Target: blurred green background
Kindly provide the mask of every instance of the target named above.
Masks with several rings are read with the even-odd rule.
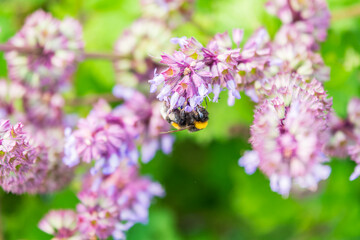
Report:
[[[128,240],[166,240],[189,239],[194,240],[231,239],[360,239],[360,179],[350,182],[348,178],[356,165],[348,159],[335,159],[331,162],[332,172],[328,180],[321,183],[318,192],[291,195],[287,200],[270,190],[269,181],[259,171],[249,177],[237,163],[242,153],[251,147],[247,142],[254,106],[244,94],[234,107],[227,107],[226,94],[218,104],[209,104],[210,122],[207,130],[192,134],[185,132],[176,133],[176,140],[173,153],[168,156],[160,153],[147,165],[142,166],[142,172],[162,184],[166,191],[166,197],[155,201],[150,210],[149,225],[136,224],[128,233]],[[124,29],[140,16],[139,1],[133,0],[0,0],[0,42],[6,42],[21,26],[25,17],[40,7],[57,17],[72,16],[81,20],[84,25],[84,35],[87,50],[110,52],[116,39]],[[351,97],[360,96],[360,17],[337,20],[332,22],[327,41],[321,45],[321,51],[326,64],[331,67],[331,80],[325,84],[325,88],[334,100],[334,109],[341,116],[345,117],[347,103]],[[246,38],[259,26],[264,25],[273,36],[281,24],[276,18],[267,14],[263,6],[264,0],[196,0],[194,21],[198,24],[186,23],[174,31],[174,37],[193,36],[205,44],[211,35],[237,27],[245,29]],[[66,189],[53,195],[34,196],[30,195],[17,196],[0,192],[1,216],[0,230],[2,239],[9,240],[28,239],[35,240],[51,238],[37,228],[37,223],[49,209],[74,208],[78,202],[76,192],[80,182],[75,180],[73,184]],[[100,60],[89,60],[80,64],[75,76],[75,94],[79,96],[90,94],[110,92],[115,82],[112,63]],[[332,12],[360,3],[358,0],[328,0]],[[6,77],[6,63],[0,53],[0,77]],[[84,115],[90,107],[69,110],[75,110]]]

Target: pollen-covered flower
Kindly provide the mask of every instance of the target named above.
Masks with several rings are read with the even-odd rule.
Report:
[[[63,239],[74,240],[81,240],[85,238],[81,237],[78,231],[77,223],[78,219],[77,215],[74,211],[70,210],[52,210],[45,216],[42,219],[39,223],[38,226],[41,230],[53,236],[54,236],[53,240],[59,240]]]
[[[165,64],[169,67],[164,71],[159,74],[160,75],[155,74],[155,77],[149,81],[151,85],[151,92],[155,92],[157,86],[164,84],[160,92],[156,97],[161,101],[165,101],[169,103],[170,108],[179,108],[177,107],[185,108],[186,111],[192,111],[196,106],[201,104],[206,96],[211,92],[211,87],[210,82],[212,75],[209,71],[204,62],[185,55],[182,51],[176,51],[172,56],[167,54],[162,55],[161,63]]]
[[[245,167],[249,173],[253,172],[256,165],[270,178],[270,185],[272,190],[284,196],[288,196],[293,184],[303,188],[308,189],[313,191],[317,189],[318,182],[327,178],[330,173],[330,167],[323,164],[329,160],[323,153],[323,149],[326,141],[325,136],[327,115],[331,104],[327,98],[327,96],[320,84],[314,80],[309,83],[298,75],[282,74],[274,77],[269,83],[270,87],[266,98],[260,104],[255,111],[254,122],[251,128],[251,137],[250,141],[255,152],[251,154],[247,153],[240,161],[240,165]]]
[[[278,16],[284,24],[292,24],[294,28],[302,29],[303,32],[306,32],[313,36],[316,41],[325,41],[327,34],[327,30],[329,26],[330,22],[330,12],[328,8],[327,4],[325,0],[269,0],[266,4],[266,8],[268,11],[270,13]]]
[[[21,82],[26,85],[46,90],[55,91],[68,82],[69,78],[75,69],[76,64],[80,59],[83,50],[82,29],[80,23],[73,19],[67,18],[62,21],[55,19],[49,13],[39,10],[28,17],[22,29],[12,38],[8,42],[9,46],[13,46],[14,50],[8,51],[5,55],[8,66],[10,78],[15,81]]]
[[[116,42],[114,52],[118,55],[123,57],[114,61],[114,64],[116,72],[117,82],[125,86],[132,87],[136,86],[139,83],[145,82],[152,78],[153,76],[154,69],[162,67],[155,58],[163,52],[173,51],[173,46],[170,42],[171,33],[164,23],[155,19],[148,19],[140,18],[133,23],[129,28],[125,30]]]

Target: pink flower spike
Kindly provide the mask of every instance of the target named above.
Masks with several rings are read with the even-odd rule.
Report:
[[[322,86],[315,80],[308,82],[300,76],[295,74],[278,74],[263,86],[263,96],[255,112],[253,125],[251,127],[251,136],[250,141],[253,147],[253,152],[246,153],[239,163],[240,165],[245,167],[246,172],[252,173],[254,167],[258,165],[259,169],[270,178],[271,189],[286,197],[287,197],[294,185],[304,189],[315,191],[319,181],[326,179],[330,173],[330,167],[324,164],[329,160],[323,153],[325,145],[328,128],[327,124],[327,115],[330,111],[331,103],[324,91]]]

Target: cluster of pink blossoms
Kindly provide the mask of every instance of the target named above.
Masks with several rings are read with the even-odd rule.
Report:
[[[67,131],[67,141],[65,147],[64,163],[71,167],[77,165],[82,160],[88,163],[95,159],[94,174],[98,170],[102,170],[104,174],[111,174],[117,169],[121,162],[126,160],[128,163],[133,165],[137,164],[139,155],[136,146],[138,143],[142,148],[142,158],[143,162],[149,162],[154,156],[156,151],[161,148],[166,153],[171,153],[173,138],[167,134],[162,135],[159,133],[168,131],[169,127],[160,114],[159,105],[154,107],[149,103],[144,95],[132,89],[121,88],[121,93],[127,96],[118,95],[119,85],[115,90],[116,95],[124,98],[125,102],[113,110],[104,100],[100,100],[95,106],[87,118],[79,120],[77,129],[71,133]]]
[[[144,17],[152,19],[157,19],[163,22],[168,26],[173,29],[187,21],[191,20],[193,14],[194,8],[194,0],[140,0],[141,5],[141,9]]]
[[[114,52],[118,55],[122,57],[113,62],[114,64],[116,72],[116,79],[118,83],[124,86],[133,87],[146,81],[151,78],[151,77],[155,68],[162,68],[158,61],[154,60],[154,56],[158,56],[164,51],[172,51],[174,46],[169,42],[171,38],[171,31],[163,22],[158,19],[139,18],[129,28],[124,31],[115,44]]]
[[[39,224],[39,228],[59,239],[65,238],[70,239],[92,239],[98,237],[101,239],[105,239],[112,235],[116,239],[125,239],[125,232],[136,223],[147,223],[148,215],[148,211],[151,201],[154,196],[163,196],[164,192],[160,184],[153,182],[147,178],[139,176],[137,166],[129,166],[127,163],[123,162],[112,175],[87,175],[84,180],[84,184],[78,196],[80,202],[77,206],[76,211],[66,210],[53,211],[43,218]]]
[[[314,51],[319,49],[318,41],[325,41],[330,20],[330,14],[325,0],[308,0],[304,1],[290,0],[276,0],[267,2],[266,6],[269,13],[275,14],[282,20],[283,24],[279,31],[276,34],[272,47],[274,57],[281,61],[279,72],[296,72],[309,79],[314,78],[321,82],[329,80],[329,74],[330,70],[325,65],[320,54]]]
[[[136,132],[128,126],[126,126],[121,116],[114,111],[112,111],[110,106],[105,102],[100,100],[95,106],[87,118],[78,120],[78,129],[68,136],[69,140],[74,139],[74,144],[67,147],[75,148],[75,150],[68,149],[64,152],[68,153],[75,154],[84,161],[88,163],[93,160],[103,160],[103,170],[105,171],[105,165],[107,165],[117,161],[113,160],[113,158],[129,158],[134,161],[137,159],[135,146],[133,142]],[[76,165],[79,161],[76,156],[70,155],[71,156],[64,155],[64,162],[70,166]],[[117,164],[112,167],[116,168]]]
[[[272,190],[281,194],[287,197],[293,184],[300,187],[316,191],[318,182],[321,180],[327,179],[330,173],[330,167],[322,164],[330,160],[323,153],[324,146],[326,143],[327,115],[331,108],[331,100],[327,99],[327,95],[319,82],[314,79],[310,82],[306,82],[304,78],[299,75],[289,73],[276,75],[272,80],[271,78],[268,86],[264,85],[265,98],[258,106],[255,112],[254,122],[251,128],[251,142],[254,150],[246,153],[239,161],[240,166],[243,166],[248,174],[252,174],[258,166],[270,179],[270,185]]]
[[[318,48],[317,42],[321,42],[326,40],[327,34],[327,30],[330,24],[330,12],[328,8],[327,4],[325,0],[269,0],[265,5],[268,12],[274,15],[278,16],[284,25],[282,27],[278,32],[285,31],[284,29],[288,29],[288,32],[293,32],[296,35],[300,37],[298,40],[306,42],[308,46],[314,48]],[[288,28],[294,29],[292,31]]]
[[[22,29],[12,38],[6,43],[14,49],[7,52],[5,58],[8,64],[9,75],[12,80],[22,82],[29,86],[50,91],[55,91],[66,84],[76,67],[76,63],[80,60],[84,44],[82,38],[82,28],[79,22],[71,18],[68,18],[62,21],[54,18],[49,14],[40,10],[28,17]]]
[[[330,130],[330,134],[326,149],[329,155],[337,157],[342,158],[349,156],[357,165],[354,172],[350,177],[350,180],[353,180],[359,177],[360,173],[360,98],[352,98],[348,104],[347,111],[347,118],[343,119],[336,116],[333,112],[331,116],[331,121],[329,122]]]
[[[153,79],[148,82],[151,84],[150,92],[155,92],[157,87],[161,85],[161,89],[157,97],[160,101],[164,101],[169,105],[171,109],[182,108],[187,111],[191,111],[201,104],[210,93],[213,93],[212,101],[217,102],[222,89],[227,88],[229,93],[229,106],[234,103],[235,98],[240,98],[239,90],[250,89],[255,80],[263,78],[265,70],[273,64],[270,57],[269,37],[265,29],[259,28],[250,39],[244,44],[243,48],[239,48],[243,38],[243,31],[237,28],[233,32],[233,40],[238,48],[232,49],[232,41],[228,33],[217,34],[205,48],[194,38],[187,39],[186,37],[172,39],[173,42],[180,45],[180,51],[175,51],[173,55],[163,54],[161,62],[169,67],[159,74],[156,73]]]
[[[20,122],[14,126],[11,125],[9,120],[0,120],[0,135],[1,140],[0,151],[1,162],[0,167],[0,184],[5,191],[10,191],[16,193],[21,193],[29,189],[34,189],[37,185],[41,183],[42,177],[45,173],[45,171],[35,163],[39,161],[40,155],[37,148],[32,147],[27,136],[23,130],[23,126]]]
[[[133,22],[129,28],[125,29],[116,42],[114,48],[114,52],[119,58],[114,61],[117,83],[123,86],[135,88],[141,88],[146,86],[147,81],[153,77],[154,70],[163,68],[162,64],[156,59],[163,51],[174,51],[174,45],[169,42],[172,35],[171,31],[175,28],[191,18],[193,10],[194,0],[140,0],[142,13],[140,18]]]
[[[330,167],[324,164],[329,161],[326,151],[327,139],[330,130],[328,124],[330,117],[332,100],[328,99],[321,82],[329,80],[329,70],[325,65],[319,53],[315,52],[318,48],[318,41],[324,41],[326,37],[326,32],[329,25],[330,15],[325,0],[291,1],[274,0],[267,2],[266,6],[269,12],[275,14],[282,20],[283,24],[271,44],[272,56],[277,60],[276,70],[266,76],[272,76],[258,83],[255,88],[259,101],[254,117],[254,122],[251,128],[251,137],[250,141],[254,151],[248,152],[239,160],[239,165],[244,167],[247,173],[252,174],[258,166],[269,178],[271,189],[284,196],[288,196],[291,189],[296,187],[303,189],[316,190],[319,181],[327,179],[331,171]]]

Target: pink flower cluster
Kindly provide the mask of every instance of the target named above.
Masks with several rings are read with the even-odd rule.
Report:
[[[111,175],[87,175],[84,180],[84,184],[82,190],[78,195],[80,202],[77,206],[76,212],[68,210],[53,211],[44,217],[39,224],[39,228],[57,238],[80,239],[91,239],[96,238],[105,239],[112,236],[116,239],[125,239],[125,231],[137,223],[146,223],[148,218],[148,211],[152,198],[156,196],[163,196],[164,192],[159,183],[152,182],[150,179],[138,176],[138,167],[128,165],[124,163],[114,171]]]
[[[251,137],[250,141],[254,150],[246,153],[239,161],[239,165],[245,167],[246,172],[252,174],[258,166],[270,179],[270,185],[272,190],[284,196],[288,196],[291,190],[297,187],[303,189],[316,190],[319,181],[327,179],[331,170],[325,163],[330,160],[326,155],[327,139],[330,133],[328,122],[332,120],[332,100],[328,98],[321,83],[329,79],[329,70],[325,65],[319,53],[315,52],[318,48],[318,41],[325,40],[330,17],[326,2],[321,0],[308,0],[304,1],[290,0],[269,0],[266,5],[267,9],[270,13],[276,14],[284,24],[277,33],[271,45],[272,56],[277,63],[268,75],[273,76],[257,83],[255,90],[259,103],[255,111],[254,122],[251,128]]]
[[[154,56],[158,56],[164,51],[171,51],[175,48],[170,42],[171,32],[164,22],[157,19],[140,18],[133,23],[129,28],[125,30],[115,43],[114,53],[122,57],[114,61],[117,83],[129,87],[134,87],[138,84],[146,82],[152,77],[154,69],[162,67],[154,57]]]
[[[163,54],[161,62],[169,67],[159,74],[155,74],[154,78],[148,82],[151,84],[150,92],[155,92],[158,86],[162,85],[160,92],[157,97],[160,101],[164,101],[169,105],[171,109],[182,108],[187,111],[191,111],[201,104],[210,93],[214,94],[212,100],[216,102],[223,88],[227,88],[229,92],[229,104],[232,105],[235,98],[240,98],[240,90],[250,88],[255,79],[260,79],[264,77],[264,72],[271,64],[269,42],[269,37],[265,29],[261,28],[254,33],[241,49],[239,47],[243,37],[243,31],[239,29],[233,29],[233,42],[228,33],[217,34],[205,48],[194,38],[187,39],[186,37],[171,40],[175,43],[178,43],[181,48],[172,55]],[[233,49],[232,45],[234,41],[237,48]]]
[[[12,127],[9,120],[0,120],[0,136],[1,140],[0,151],[1,164],[0,165],[0,186],[6,191],[10,191],[16,193],[21,193],[29,189],[35,188],[42,180],[41,176],[35,174],[45,175],[43,170],[39,167],[37,165],[39,154],[38,150],[29,144],[29,138],[23,130],[23,125],[19,123]]]
[[[39,10],[28,17],[22,29],[12,38],[7,42],[10,46],[15,47],[14,50],[8,51],[4,57],[7,61],[10,78],[16,81],[21,82],[29,86],[48,91],[56,91],[67,83],[69,78],[76,68],[76,64],[81,58],[84,45],[82,38],[82,28],[78,21],[71,18],[67,18],[62,21],[56,19],[46,12]]]
[[[279,69],[280,72],[296,72],[309,79],[316,77],[317,81],[325,81],[329,80],[329,74],[330,70],[325,65],[320,54],[314,51],[319,49],[318,42],[325,41],[330,20],[330,14],[325,0],[307,0],[303,1],[293,0],[269,0],[266,5],[268,11],[273,14],[277,15],[284,24],[276,34],[272,47],[274,57],[278,59],[282,62]]]
[[[190,20],[193,14],[194,8],[194,0],[140,0],[142,12],[144,17],[152,19],[156,19],[166,23],[169,27],[174,28],[185,22]]]
[[[113,90],[113,94],[117,97],[124,100],[124,104],[117,107],[116,111],[122,116],[126,124],[131,125],[134,130],[138,133],[138,137],[135,142],[141,147],[141,152],[142,162],[147,163],[154,157],[157,150],[161,149],[165,154],[169,154],[172,150],[172,146],[174,139],[171,134],[164,134],[170,130],[169,124],[165,121],[161,115],[161,104],[152,97],[147,97],[141,93],[131,88],[128,88],[117,85]]]
[[[327,36],[327,30],[330,24],[330,12],[327,5],[326,0],[269,0],[266,4],[266,8],[268,12],[274,15],[278,16],[285,26],[282,27],[286,27],[290,26],[295,29],[300,33],[300,41],[305,40],[309,43],[311,43],[313,47],[317,47],[316,41],[324,41]],[[308,36],[301,35],[306,33]]]
[[[329,160],[323,153],[326,141],[327,119],[327,115],[331,107],[331,102],[327,97],[321,84],[314,79],[310,83],[306,82],[304,78],[299,75],[291,74],[280,74],[270,80],[269,84],[263,88],[267,93],[255,111],[254,122],[251,128],[251,137],[250,141],[254,150],[246,153],[239,161],[240,166],[245,167],[246,172],[250,174],[254,172],[258,166],[270,179],[270,185],[272,190],[287,197],[293,185],[312,190],[316,190],[318,182],[327,178],[330,173],[330,167],[323,164]]]
[[[331,131],[327,145],[327,152],[332,156],[343,158],[349,156],[357,165],[353,173],[350,177],[350,180],[354,180],[359,177],[360,173],[360,98],[353,98],[348,102],[347,113],[347,118],[343,119],[336,116],[335,113],[332,113],[332,118],[329,124]]]
[[[130,126],[126,126],[120,114],[115,111],[112,111],[110,106],[104,101],[100,100],[95,106],[87,118],[78,120],[78,129],[73,132],[69,139],[74,138],[74,145],[70,145],[69,147],[74,147],[76,151],[66,150],[66,152],[77,154],[83,161],[88,163],[92,160],[103,161],[101,168],[116,168],[122,158],[130,158],[134,163],[137,159],[135,145],[133,141],[137,133]],[[78,161],[75,156],[66,156],[65,154],[64,161],[68,166],[74,166]]]
[[[95,159],[94,173],[100,170],[105,174],[109,174],[116,170],[122,161],[127,161],[131,164],[137,164],[138,158],[137,144],[141,146],[141,152],[143,162],[148,162],[154,157],[157,150],[162,149],[166,154],[170,153],[172,149],[173,137],[167,134],[162,135],[161,132],[165,132],[169,130],[169,126],[165,120],[161,117],[159,103],[155,103],[151,104],[145,96],[138,92],[130,88],[122,87],[118,85],[114,90],[116,96],[123,99],[124,103],[113,110],[103,99],[98,102],[87,118],[79,120],[77,129],[73,133],[68,132],[65,150],[65,155],[63,161],[69,166],[74,166],[78,164],[80,159],[88,163]]]

